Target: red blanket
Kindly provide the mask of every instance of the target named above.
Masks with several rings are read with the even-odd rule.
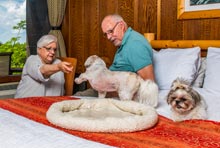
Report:
[[[159,121],[157,125],[150,129],[142,131],[130,133],[95,133],[83,132],[71,130],[64,129],[53,125],[47,121],[46,117],[46,113],[49,107],[52,103],[64,100],[76,99],[69,97],[31,97],[33,98],[16,99],[12,99],[0,100],[0,107],[30,119],[41,123],[64,131],[70,134],[83,138],[94,141],[113,146],[130,148],[128,147],[137,147],[144,148],[142,147],[156,148],[160,147],[161,148],[169,147],[178,148],[188,147],[197,148],[205,148],[203,147],[211,148],[215,148],[220,147],[220,123],[218,122],[199,120],[193,120],[176,123],[162,116],[159,116]]]

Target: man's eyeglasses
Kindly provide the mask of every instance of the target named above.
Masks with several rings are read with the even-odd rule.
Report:
[[[117,22],[114,27],[103,34],[104,37],[107,38],[107,35],[112,35],[113,34],[115,29],[120,22]]]
[[[55,53],[57,49],[55,48],[50,48],[52,47],[49,48],[44,46],[43,48],[44,48],[49,52],[51,52],[53,50]]]

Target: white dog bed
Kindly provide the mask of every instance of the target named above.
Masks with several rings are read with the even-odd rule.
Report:
[[[152,107],[132,101],[123,101],[112,99],[88,99],[84,99],[63,101],[52,104],[48,110],[46,116],[49,122],[55,125],[65,128],[75,130],[90,132],[129,132],[138,131],[150,128],[156,124],[158,120],[158,116],[156,110]]]

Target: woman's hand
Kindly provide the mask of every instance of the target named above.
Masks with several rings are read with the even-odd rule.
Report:
[[[73,71],[73,67],[71,63],[67,62],[61,62],[57,64],[59,65],[58,66],[60,70],[61,71],[65,73],[69,73]]]

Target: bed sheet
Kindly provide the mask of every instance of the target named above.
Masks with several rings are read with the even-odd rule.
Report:
[[[12,147],[21,148],[40,148],[38,147],[45,148],[90,148],[88,147],[97,148],[111,148],[111,146],[106,145],[88,140],[71,135],[64,132],[60,130],[44,125],[33,121],[8,111],[0,108],[0,147],[3,148],[14,148]]]

